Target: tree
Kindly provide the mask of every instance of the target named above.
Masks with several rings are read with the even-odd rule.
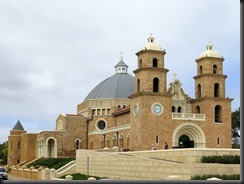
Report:
[[[235,144],[239,144],[240,136],[240,106],[238,109],[233,112],[232,113],[232,133],[233,143]]]
[[[8,149],[8,142],[7,141],[2,144],[0,144],[0,159],[2,159],[3,164],[7,164]]]

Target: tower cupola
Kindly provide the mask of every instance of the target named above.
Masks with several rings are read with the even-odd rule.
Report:
[[[162,51],[162,50],[161,46],[155,43],[155,39],[152,35],[151,33],[150,36],[147,38],[148,42],[139,50],[155,50]]]
[[[210,57],[221,58],[221,57],[217,51],[213,49],[213,45],[210,43],[209,42],[206,46],[207,49],[199,55],[198,59],[205,57]]]
[[[128,66],[123,62],[123,58],[122,54],[123,54],[121,51],[120,55],[121,54],[119,63],[115,65],[116,71],[116,73],[123,73],[127,74],[127,72]]]

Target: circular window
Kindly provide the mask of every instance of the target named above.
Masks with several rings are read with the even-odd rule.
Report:
[[[104,120],[100,120],[97,124],[97,127],[101,130],[105,129],[106,125],[106,124]]]

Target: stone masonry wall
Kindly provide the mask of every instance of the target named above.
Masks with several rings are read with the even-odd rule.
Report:
[[[76,173],[82,173],[87,174],[87,161],[89,157],[89,175],[105,177],[112,179],[127,180],[166,180],[170,176],[174,175],[179,177],[180,180],[189,180],[192,175],[213,174],[240,174],[240,165],[213,164],[189,163],[190,159],[188,159],[186,163],[181,163],[155,158],[154,159],[155,153],[161,154],[161,159],[165,153],[166,154],[168,150],[151,151],[141,152],[138,156],[136,152],[102,152],[87,150],[77,150],[76,164]],[[197,149],[195,153],[190,150],[189,149],[188,156],[190,158],[197,158],[197,154],[201,155],[210,154],[207,150],[202,149],[201,151],[200,148],[198,153]],[[213,150],[211,154],[228,154],[231,150]],[[171,157],[177,157],[177,152],[173,151],[172,150]],[[196,160],[192,159],[192,162]],[[196,156],[191,156],[192,154]]]

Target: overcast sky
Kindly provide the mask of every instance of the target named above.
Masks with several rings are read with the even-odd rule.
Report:
[[[240,106],[240,2],[236,0],[124,0],[16,0],[0,0],[0,143],[7,140],[10,131],[19,119],[24,128],[28,132],[36,133],[45,130],[54,130],[57,117],[62,113],[70,113],[75,114],[77,105],[81,103],[92,89],[98,84],[115,73],[115,65],[119,62],[120,52],[123,52],[124,61],[129,67],[129,73],[134,76],[133,72],[137,67],[137,58],[135,54],[143,47],[151,33],[155,38],[155,42],[166,50],[165,63],[165,68],[169,69],[167,76],[168,87],[173,78],[173,73],[177,74],[176,78],[180,80],[184,90],[191,98],[195,98],[193,77],[196,73],[196,64],[195,59],[206,49],[206,45],[211,42],[220,55],[225,58],[223,72],[227,76],[226,83],[226,97],[234,98],[232,105],[232,112]]]

